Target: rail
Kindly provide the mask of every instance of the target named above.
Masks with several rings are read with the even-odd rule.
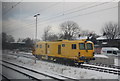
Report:
[[[41,80],[28,74],[21,71],[15,69],[6,65],[0,63],[0,65],[1,65],[5,67],[13,70],[24,75],[29,77],[33,79],[34,80],[41,81]]]
[[[82,68],[91,70],[95,70],[96,71],[108,73],[120,75],[120,69],[119,71],[120,67],[120,66],[110,65],[103,64],[99,63],[93,63],[91,64],[85,64],[78,66],[78,68]],[[28,56],[21,56],[24,57],[30,58],[31,54],[30,57],[27,53]],[[13,53],[13,55],[14,55],[14,54]]]
[[[68,77],[63,75],[57,75],[58,77],[54,76],[54,75],[50,75],[51,74],[44,73],[39,71],[39,72],[13,63],[15,63],[7,62],[8,61],[2,60],[2,62],[4,62],[19,67],[19,68],[22,68],[30,71],[39,74],[46,76],[46,77],[49,77],[55,80],[58,80],[58,81],[72,80],[72,81],[79,81],[79,80],[77,80],[75,78]],[[1,60],[0,60],[1,61]]]

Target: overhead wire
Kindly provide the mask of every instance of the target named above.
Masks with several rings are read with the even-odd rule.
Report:
[[[79,15],[71,17],[72,18],[78,18],[79,16],[83,16],[92,14],[104,11],[112,9],[118,7],[116,6],[108,8],[107,8],[99,10],[98,10],[84,14]],[[25,30],[22,31],[27,31],[33,29],[35,29],[35,27],[31,27]],[[39,28],[38,31],[40,30]],[[25,33],[27,32],[22,32]],[[61,21],[60,19],[59,21]],[[41,23],[40,25],[42,25]],[[39,27],[39,26],[38,25],[38,27]]]
[[[44,17],[40,19],[50,18],[56,16],[58,16],[60,13],[60,15],[64,15],[65,12],[77,9],[90,5],[92,4],[86,4],[84,5],[74,8],[67,10],[62,11],[56,14],[54,14],[50,17]],[[93,4],[95,3],[91,3]],[[63,12],[63,13],[62,14],[62,12]]]
[[[99,6],[99,5],[103,5],[111,2],[106,2],[88,7],[87,8],[84,8],[79,10],[71,11],[72,12],[64,13],[64,14],[61,14],[61,12],[60,13],[55,14],[52,17],[45,17],[45,18],[47,18],[47,19],[44,19],[44,17],[40,19],[43,19],[45,21],[45,20],[50,20],[54,18],[59,17],[64,15],[72,14],[73,13],[79,12],[79,11],[86,10],[86,9],[93,8],[93,7]],[[55,3],[56,4],[50,5],[50,7],[57,5],[58,3]],[[83,7],[86,6],[86,4],[82,6],[80,6],[76,8],[80,8],[80,7]],[[66,12],[74,9],[67,10],[63,12]],[[42,21],[40,20],[40,22]],[[92,4],[94,4],[92,3]],[[112,0],[113,1],[113,0]],[[91,5],[91,4],[90,4]],[[74,8],[75,9],[75,8]],[[44,10],[44,9],[43,9]],[[39,13],[39,12],[38,12]],[[39,22],[39,21],[38,21]]]
[[[59,2],[56,2],[55,4],[53,4],[47,7],[42,9],[42,10],[39,10],[39,12],[36,12],[36,13],[40,13],[40,11],[42,12],[42,11],[45,11],[46,9],[49,9],[50,7],[53,7],[56,6]],[[64,12],[76,9],[78,8],[84,7],[92,4],[91,3],[90,4],[86,4],[78,7],[80,7],[72,8],[73,9],[65,10]],[[51,17],[54,17],[55,15],[61,14],[62,12],[56,14],[53,14],[53,16],[50,17],[43,17],[39,19],[51,18]],[[24,17],[24,20],[25,18],[33,16],[32,14],[31,16],[26,16],[26,17]],[[10,24],[5,24],[9,26]],[[94,3],[92,3],[93,5]],[[14,24],[12,24],[13,26]],[[29,22],[32,23],[32,22]],[[34,13],[35,14],[35,13]],[[14,22],[13,22],[14,23]]]
[[[92,4],[86,4],[75,8],[64,11],[66,12],[66,11],[70,11],[81,7],[84,7]],[[30,24],[24,26],[28,26],[34,24],[33,20],[32,22],[30,22]],[[51,7],[55,6],[57,3],[53,4],[53,5],[50,5]],[[62,13],[62,12],[55,14],[52,17],[54,17],[54,16],[59,14]],[[9,24],[5,24],[5,26],[10,26],[11,24],[9,23]],[[49,17],[44,17],[42,19],[44,19],[44,18],[49,18]],[[11,23],[16,23],[16,21]],[[11,25],[14,26],[14,24]],[[25,17],[24,17],[25,20]],[[93,3],[92,3],[93,4]],[[49,7],[50,8],[50,7]],[[45,9],[44,9],[45,10]],[[29,16],[28,17],[29,17]],[[41,19],[41,18],[40,19]],[[33,23],[32,23],[33,22]]]
[[[79,9],[80,7],[83,7],[89,4],[86,4],[82,6],[80,6],[76,8],[71,9],[67,10],[64,11],[63,14],[62,13],[62,12],[56,14],[55,13],[53,17],[49,17],[48,16],[48,21],[49,19],[49,18],[52,19],[52,18],[61,16],[70,14],[78,12],[84,10],[95,7],[100,6],[111,2],[105,2],[100,4],[99,4],[88,7],[81,9]],[[72,10],[74,11],[69,12],[67,11],[69,11]],[[78,9],[79,10],[75,10],[73,9],[77,9],[78,8]],[[116,0],[112,0],[110,1],[114,1]],[[67,12],[69,13],[64,13],[65,12]],[[92,4],[93,4],[93,3],[92,2]],[[91,5],[91,4],[90,3],[90,5]],[[41,19],[42,19],[42,18],[41,17]],[[47,19],[46,18],[46,20],[47,20]],[[41,22],[41,21],[40,20],[40,22]]]
[[[34,13],[28,16],[27,16],[23,18],[27,18],[33,16],[34,14],[42,12],[47,10],[48,9],[57,5],[61,3],[57,2],[53,4],[48,6],[45,8],[41,9],[38,11],[37,11]]]
[[[73,18],[78,18],[80,16],[90,15],[93,14],[104,11],[116,8],[119,6],[113,6],[115,7],[111,7],[107,8],[94,11],[82,14],[80,14],[75,16],[69,17],[70,19]],[[65,17],[64,19],[60,19],[60,21],[63,20],[67,19]],[[40,25],[42,25],[41,23]],[[39,27],[39,24],[38,25]]]
[[[106,4],[108,4],[108,2],[104,2],[106,3],[102,3],[95,5],[85,8],[78,10],[66,13],[64,13],[64,16],[67,15],[71,14],[85,10],[95,7],[100,6]],[[41,20],[37,22],[42,22],[50,20],[63,16],[63,14],[59,14],[55,16],[44,20],[45,21],[41,21]]]
[[[86,8],[84,9],[86,9],[98,6],[103,5],[101,4],[105,4],[107,3],[104,3],[96,5]],[[81,10],[83,10],[82,8]],[[73,13],[72,11],[71,13]],[[60,16],[62,16],[61,14]],[[54,19],[53,17],[52,19]],[[80,11],[80,10],[79,9],[79,11]],[[69,14],[70,14],[70,13],[69,12]],[[40,22],[41,22],[41,21],[40,20]]]
[[[109,10],[115,8],[119,7],[118,6],[114,6],[114,7],[107,8],[99,10],[93,11],[88,13],[82,14],[80,14],[76,16],[70,17],[71,18],[78,18],[79,16],[83,16],[92,14],[104,11]],[[34,28],[30,27],[32,28],[29,27],[28,29],[24,30],[23,31],[29,30]],[[39,25],[43,25],[42,24],[38,24],[38,26],[39,28]],[[59,20],[60,22],[61,20],[61,19]],[[62,20],[63,20],[64,19],[62,19]],[[38,30],[39,30],[40,29],[38,29]]]
[[[57,2],[53,4],[48,6],[49,7],[44,8],[40,10],[35,13],[34,14],[44,11],[52,7],[56,6],[59,2]],[[33,16],[33,14],[25,17],[24,18],[24,19],[29,17]],[[11,24],[6,24],[9,26]],[[30,23],[32,23],[31,21]],[[13,23],[14,23],[14,22],[13,21]],[[12,23],[12,25],[13,25],[13,24]]]
[[[16,3],[16,4],[11,6],[7,11],[3,13],[3,17],[5,15],[14,8],[22,2],[24,0],[20,0],[22,1]]]
[[[110,2],[99,3],[101,4],[94,5],[86,8],[80,9],[75,11],[71,11],[72,12],[64,13],[64,17],[65,15],[72,14],[72,13],[76,13],[76,12],[82,11],[82,10],[85,10],[90,8],[92,8],[97,6],[104,5],[104,4],[110,3]],[[41,20],[37,22],[44,22],[44,21],[47,21],[59,17],[63,16],[63,14],[61,14],[62,12],[59,13],[51,17],[49,17],[46,19],[43,18],[44,20]],[[86,6],[86,4],[82,6],[80,6],[76,8],[80,8],[80,7],[83,7]],[[67,10],[63,12],[66,12],[74,9]],[[57,3],[56,4],[53,4],[56,5]],[[51,5],[52,7],[53,5]],[[42,18],[39,18],[42,19]],[[93,3],[92,4],[93,4]],[[91,5],[91,4],[90,4]],[[75,8],[74,8],[75,9]],[[33,24],[34,24],[34,23]]]

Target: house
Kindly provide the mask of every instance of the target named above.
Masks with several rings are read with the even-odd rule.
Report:
[[[119,49],[120,51],[120,38],[112,39],[108,39],[104,36],[100,36],[102,37],[98,37],[96,40],[97,42],[95,46],[95,51],[96,53],[100,53],[102,47],[115,47]]]

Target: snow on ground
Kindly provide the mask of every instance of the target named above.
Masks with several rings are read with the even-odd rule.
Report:
[[[79,79],[118,79],[118,76],[116,75],[102,72],[90,70],[80,68],[68,66],[54,63],[52,63],[44,61],[37,60],[37,62],[35,65],[34,60],[22,57],[20,57],[8,55],[9,56],[4,56],[4,60],[8,60],[6,61],[10,60],[8,61],[13,62],[15,63],[23,66],[28,67],[35,70],[40,71],[46,72],[52,74],[59,74],[72,77]]]
[[[32,55],[32,53],[24,52],[19,52],[19,54],[28,54]]]
[[[94,58],[95,57],[100,58],[104,58],[108,59],[109,58],[109,54],[108,56],[101,54],[95,54]],[[114,55],[113,54],[114,60],[114,65],[119,66],[118,62],[119,64],[120,62],[119,63],[120,60],[117,59],[120,57],[118,57]]]
[[[32,53],[24,52],[17,52],[20,54],[27,54],[32,55]],[[13,51],[11,51],[8,53],[13,53]],[[14,54],[17,54],[15,51]]]
[[[120,59],[116,57],[114,60],[114,65],[119,66],[120,66],[119,62],[120,64]]]
[[[106,58],[110,58],[108,56],[100,54],[95,54],[94,58],[95,57]]]

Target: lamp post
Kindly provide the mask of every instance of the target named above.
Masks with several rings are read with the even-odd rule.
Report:
[[[36,19],[36,26],[35,37],[35,44],[37,41],[37,19],[38,15],[41,15],[39,14],[35,14],[34,16]],[[35,55],[35,64],[36,62],[36,53]]]
[[[39,15],[41,14],[37,14],[33,16],[36,17],[36,30],[35,39],[37,43],[37,19],[38,15]]]

